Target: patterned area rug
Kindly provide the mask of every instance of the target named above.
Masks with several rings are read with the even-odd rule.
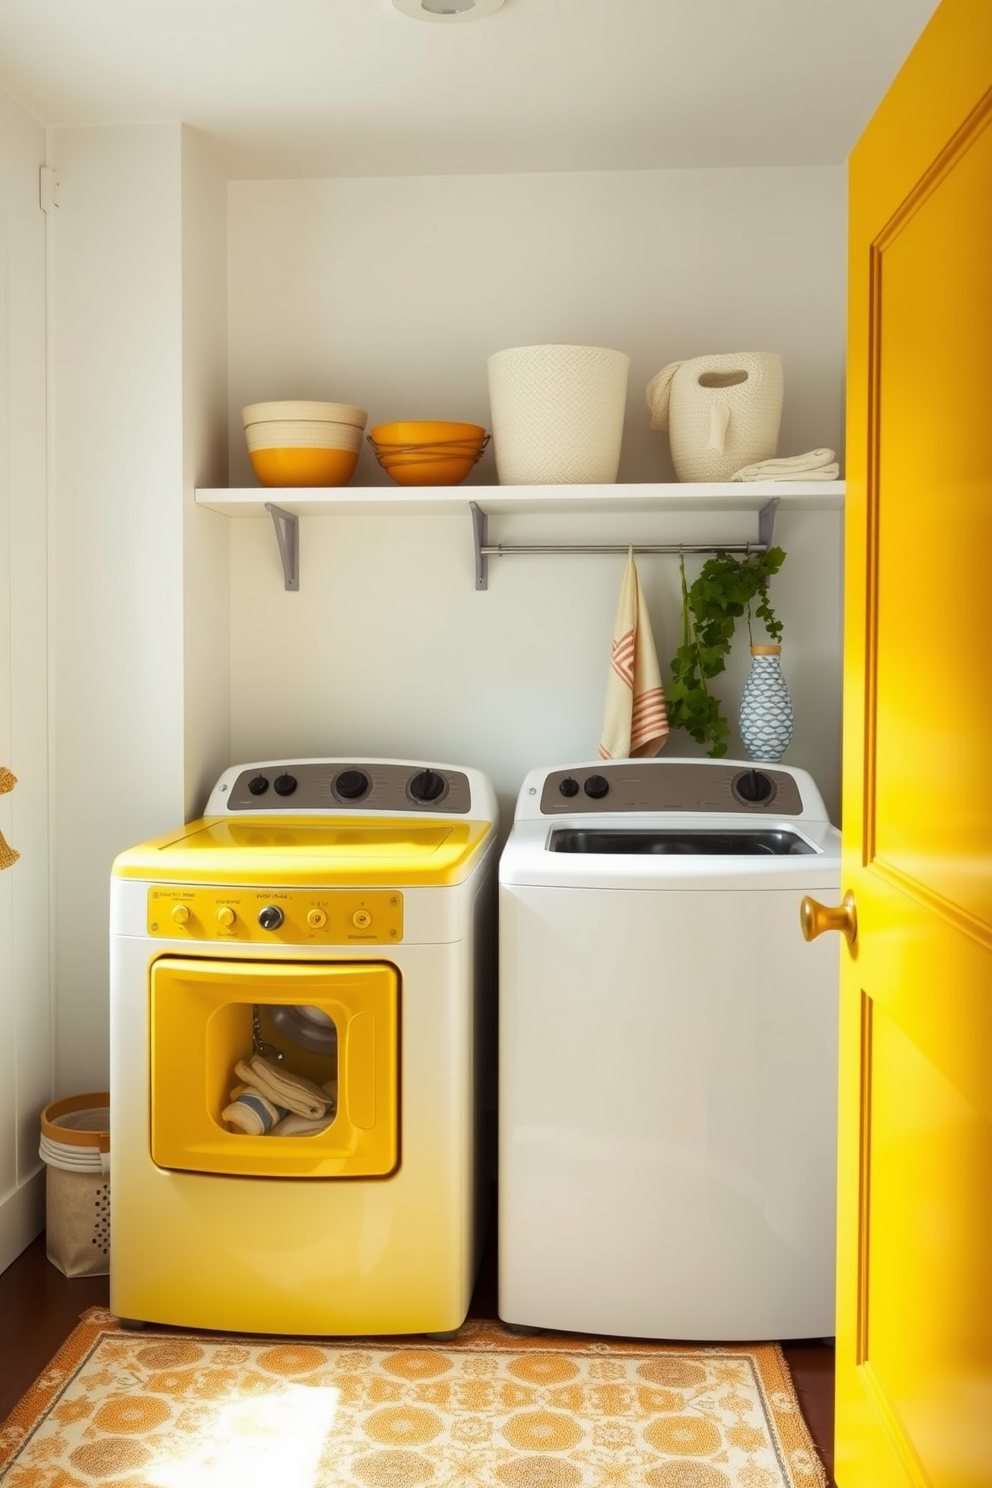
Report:
[[[12,1488],[243,1488],[587,1488],[821,1488],[826,1480],[777,1345],[690,1347],[586,1339],[573,1335],[515,1336],[496,1323],[469,1321],[450,1344],[408,1339],[258,1340],[234,1336],[122,1331],[108,1312],[93,1308],[0,1430],[0,1484]]]

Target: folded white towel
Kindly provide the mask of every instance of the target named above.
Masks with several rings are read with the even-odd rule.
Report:
[[[789,480],[836,480],[839,476],[839,469],[834,450],[821,448],[796,456],[764,460],[744,467],[733,474],[730,479],[735,482]]]
[[[631,550],[623,578],[614,628],[603,725],[598,754],[603,759],[655,756],[666,743],[669,731],[665,698],[649,618]]]

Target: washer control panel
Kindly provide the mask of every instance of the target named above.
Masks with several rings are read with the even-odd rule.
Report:
[[[723,765],[630,760],[548,772],[541,791],[540,810],[545,815],[640,812],[732,813],[801,815],[803,808],[802,796],[793,774],[758,764],[752,766],[733,763]]]
[[[350,808],[363,812],[420,812],[444,814],[467,814],[471,807],[471,787],[466,773],[442,767],[356,761],[334,762],[287,762],[242,769],[231,784],[218,787],[225,795],[223,810],[234,812],[284,812],[288,810],[321,810],[338,812]]]
[[[399,944],[403,936],[403,896],[398,890],[327,890],[178,886],[151,887],[148,893],[147,929],[150,937],[197,941],[227,941],[287,945],[313,945]]]

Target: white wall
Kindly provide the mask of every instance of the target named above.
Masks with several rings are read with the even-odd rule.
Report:
[[[31,1240],[43,1223],[43,1186],[38,1155],[39,1113],[52,1095],[49,927],[48,616],[46,475],[46,230],[39,202],[39,170],[45,159],[44,128],[6,94],[0,91],[0,762],[11,768],[19,780],[14,792],[0,798],[0,829],[22,857],[0,876],[0,1270]]]
[[[128,128],[54,129],[49,149],[62,181],[51,264],[54,511],[53,539],[55,715],[57,1093],[105,1088],[108,1056],[108,883],[115,852],[181,821],[184,809],[182,443],[181,126],[155,125]]]
[[[845,262],[845,172],[839,168],[232,183],[229,189],[230,483],[253,485],[240,424],[240,407],[253,401],[301,396],[345,401],[367,407],[371,423],[406,417],[447,417],[489,424],[485,357],[501,347],[550,341],[609,345],[631,353],[632,365],[620,481],[672,479],[666,436],[649,431],[642,390],[653,373],[669,361],[711,351],[776,349],[784,358],[786,387],[780,454],[828,445],[842,452]],[[528,767],[593,757],[598,740],[612,627],[622,558],[520,558],[492,562],[489,592],[473,592],[469,526],[458,518],[305,518],[300,594],[285,594],[268,520],[232,522],[232,742],[234,759],[309,752],[423,756],[482,766],[508,803]],[[782,517],[775,533],[790,555],[771,595],[785,623],[784,668],[796,702],[797,734],[786,759],[813,770],[836,816],[839,796],[841,523],[838,516]],[[754,519],[528,521],[527,534],[544,541],[735,540],[755,535]],[[678,570],[672,558],[642,558],[639,566],[664,667],[678,643]],[[735,713],[748,662],[746,637],[717,689]],[[354,482],[386,483],[366,448]],[[499,526],[506,541],[523,540],[522,518]],[[488,454],[472,480],[495,479]],[[678,735],[667,752],[700,752]]]
[[[210,788],[230,760],[230,646],[229,521],[194,504],[196,486],[227,486],[227,180],[212,157],[207,137],[185,126],[182,131],[183,612],[184,630],[184,817],[191,820],[201,812]]]

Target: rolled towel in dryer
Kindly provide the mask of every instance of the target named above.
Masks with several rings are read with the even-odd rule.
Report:
[[[253,1055],[246,1061],[240,1061],[236,1066],[236,1073],[239,1078],[262,1094],[267,1100],[289,1112],[315,1121],[326,1115],[330,1102],[327,1093],[316,1083],[282,1068],[259,1055]]]
[[[336,1115],[337,1097],[337,1080],[326,1081],[322,1087],[328,1098],[328,1108],[325,1117],[312,1120],[291,1113],[287,1114],[272,1130],[272,1135],[288,1137],[316,1135],[326,1130],[332,1123]]]
[[[312,1120],[290,1113],[283,1117],[272,1129],[272,1135],[282,1137],[291,1137],[317,1135],[325,1131],[332,1123],[334,1119],[334,1113],[330,1112],[324,1118]]]
[[[287,1116],[287,1110],[268,1100],[259,1090],[247,1084],[235,1088],[231,1093],[231,1100],[221,1113],[223,1121],[241,1133],[251,1135],[267,1135]]]

